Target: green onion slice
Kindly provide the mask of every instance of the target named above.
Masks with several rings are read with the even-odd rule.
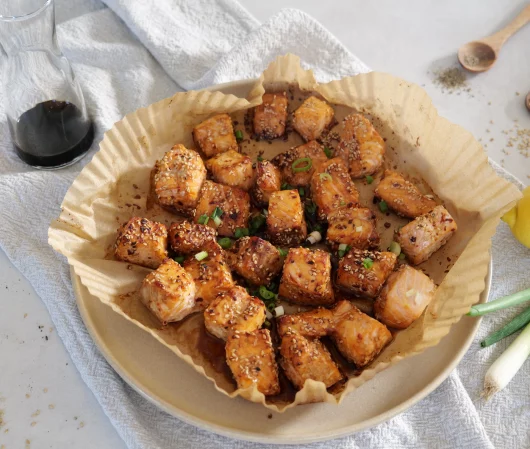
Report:
[[[262,214],[257,214],[252,217],[249,228],[249,233],[253,235],[254,234],[258,232],[260,228],[264,225],[266,221],[266,217]]]
[[[320,173],[319,176],[320,180],[323,181],[325,180],[332,181],[332,177],[329,173],[325,172],[324,173]]]
[[[372,184],[374,180],[374,178],[372,176],[368,175],[365,177],[367,184]]]
[[[174,259],[177,263],[182,264],[184,262],[185,258],[184,256],[175,256]]]
[[[219,239],[218,244],[224,249],[230,249],[233,243],[231,239],[227,237],[226,237]]]
[[[206,225],[208,222],[210,217],[208,215],[204,214],[200,216],[198,222],[200,224]]]
[[[312,159],[308,157],[303,157],[305,158],[300,158],[296,160],[292,163],[292,168],[293,172],[297,173],[300,172],[305,172],[309,171],[312,167]]]
[[[398,256],[401,254],[401,248],[400,244],[394,241],[393,240],[388,248],[388,250]]]
[[[234,234],[236,238],[239,238],[250,235],[249,234],[249,229],[247,228],[236,228]]]
[[[270,291],[263,285],[259,287],[259,294],[263,299],[268,300],[276,298],[276,294],[273,292]]]
[[[368,257],[363,260],[363,267],[366,269],[371,269],[374,263],[372,259]]]
[[[277,249],[281,257],[286,257],[288,253],[289,252],[281,248],[277,247]]]
[[[324,147],[324,152],[326,155],[328,159],[332,158],[333,154],[332,150],[328,147],[326,147],[328,146]]]
[[[312,214],[316,213],[317,207],[316,203],[312,202],[305,204],[306,213],[307,212],[308,214]]]
[[[305,194],[305,189],[302,187],[301,186],[298,190],[300,196],[304,196]]]
[[[381,212],[386,213],[388,211],[388,207],[387,203],[383,200],[379,202],[378,206]]]
[[[241,130],[237,130],[235,133],[236,140],[239,141],[243,140],[244,136],[242,131]]]
[[[216,217],[220,217],[222,216],[224,212],[220,207],[216,207],[213,212],[211,216],[212,219],[215,219]]]
[[[281,190],[289,190],[294,189],[292,188],[294,187],[289,184],[284,182],[284,183],[281,184]]]
[[[208,257],[208,252],[206,251],[201,251],[195,255],[195,259],[198,261],[201,261]]]
[[[400,253],[398,257],[400,260],[404,260],[406,257],[407,256],[403,253]]]

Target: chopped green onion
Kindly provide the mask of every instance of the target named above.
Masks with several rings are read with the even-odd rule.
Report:
[[[310,242],[308,243],[314,244],[322,240],[322,237],[319,231],[314,231],[310,233],[306,240]]]
[[[338,248],[339,250],[344,251],[346,250],[348,245],[343,243],[344,244],[340,244]]]
[[[269,301],[266,305],[267,310],[270,310],[268,311],[273,312],[276,306],[276,305],[275,301],[271,301],[270,303]]]
[[[201,261],[208,257],[208,252],[206,251],[201,251],[195,255],[195,259],[198,261]]]
[[[281,190],[289,190],[294,189],[292,188],[294,187],[289,184],[284,182],[284,183],[281,184]]]
[[[264,159],[262,156],[258,156],[257,159],[257,161],[261,162],[265,160]]]
[[[324,148],[324,152],[326,155],[328,159],[332,158],[333,154],[332,150],[329,147],[325,146]]]
[[[310,170],[312,167],[312,159],[308,157],[303,157],[305,158],[300,158],[296,160],[292,163],[292,169],[294,173],[302,172],[306,172]]]
[[[365,177],[367,184],[372,184],[374,180],[374,178],[372,176],[368,175]]]
[[[276,317],[279,317],[285,314],[285,312],[283,306],[280,305],[275,308],[275,313]]]
[[[319,179],[322,181],[326,180],[331,181],[332,181],[332,177],[329,173],[325,172],[319,174]]]
[[[298,190],[300,196],[304,196],[305,194],[305,189],[302,187],[301,186]]]
[[[305,209],[308,214],[312,214],[316,213],[317,207],[317,205],[313,202],[309,202],[311,203],[306,203]]]
[[[216,217],[220,217],[222,216],[224,212],[220,207],[216,207],[211,215],[211,218],[215,220]]]
[[[511,321],[499,330],[493,333],[481,342],[481,347],[487,347],[511,335],[523,327],[530,323],[530,306],[518,315]]]
[[[218,244],[224,249],[230,249],[233,243],[231,239],[227,237],[226,237],[219,239]]]
[[[368,257],[369,258],[365,258],[362,263],[363,263],[363,267],[366,269],[371,269],[374,263],[372,259]]]
[[[346,202],[342,200],[341,200],[339,204],[340,207],[342,207],[346,206]]]
[[[177,263],[182,264],[184,262],[185,258],[184,256],[176,256],[173,258]]]
[[[259,287],[259,294],[263,299],[267,300],[274,299],[276,298],[276,294],[273,292],[270,291],[263,285]]]
[[[382,213],[386,213],[388,211],[388,207],[387,203],[383,200],[379,202],[378,206],[380,210]]]
[[[240,238],[245,236],[249,236],[249,229],[247,228],[236,228],[234,233],[235,237],[239,239]]]
[[[267,288],[268,290],[273,292],[277,293],[277,289],[278,285],[276,283],[272,282],[267,286]]]
[[[320,233],[321,235],[323,232],[323,228],[321,224],[317,223],[312,227],[311,231],[316,231]]]
[[[394,241],[393,240],[388,248],[388,250],[398,256],[401,254],[401,248],[400,244]]]
[[[400,253],[398,257],[400,260],[404,260],[406,257],[407,256],[403,253]]]
[[[351,248],[351,246],[346,244],[340,244],[339,247],[338,251],[338,255],[341,259]]]
[[[253,235],[258,232],[261,227],[265,224],[266,220],[265,216],[261,214],[257,214],[252,217],[250,223],[249,228],[249,232],[252,236]]]
[[[243,140],[244,136],[242,131],[241,130],[237,130],[235,133],[236,140],[239,142],[239,141]]]
[[[263,209],[262,212],[262,214],[266,217],[268,217],[268,211],[267,209]]]
[[[218,217],[217,216],[213,218],[214,223],[218,226],[220,226],[222,222],[222,220]]]
[[[281,257],[286,257],[288,253],[289,252],[283,249],[278,247],[277,249]]]
[[[470,312],[469,310],[468,315],[473,316],[478,316],[482,315],[506,308],[511,307],[530,300],[530,288],[520,292],[497,299],[483,304],[479,304],[472,306]]]
[[[198,222],[200,224],[206,225],[207,224],[209,220],[209,216],[205,214],[204,214],[200,216]]]
[[[272,328],[270,327],[272,326],[270,321],[269,320],[265,320],[264,324],[263,322],[263,327],[268,329]]]

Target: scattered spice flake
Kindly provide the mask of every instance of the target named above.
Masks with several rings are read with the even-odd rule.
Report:
[[[32,421],[34,422],[31,422],[31,427],[32,427],[36,426],[37,422],[36,421]]]
[[[0,428],[4,425],[4,421],[3,416],[4,418],[4,412],[5,414],[4,410],[1,410],[0,408]]]
[[[516,96],[520,96],[520,93],[519,92],[515,92]]]
[[[55,405],[54,404],[50,404],[49,403],[48,408],[51,410],[55,409]]]
[[[33,417],[37,417],[41,413],[39,409],[38,409],[30,416]]]
[[[29,449],[30,447],[30,441],[31,440],[27,439],[25,441],[25,449]]]
[[[26,312],[24,315],[24,317],[25,319],[28,315]]]
[[[49,392],[48,391],[48,388],[44,388],[43,391],[45,393]]]
[[[28,393],[25,394],[26,399],[30,398],[30,394]]]
[[[79,424],[79,428],[77,429],[83,428],[85,425],[83,421],[82,420]]]
[[[433,72],[435,76],[434,83],[442,88],[442,92],[452,93],[464,91],[465,92],[470,92],[471,90],[467,84],[467,78],[465,72],[461,69],[457,67],[451,67],[449,68],[443,69]]]
[[[271,412],[270,415],[269,413],[267,417],[269,418],[267,419],[272,419],[273,416]]]

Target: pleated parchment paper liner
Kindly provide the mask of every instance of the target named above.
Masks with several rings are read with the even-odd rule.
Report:
[[[283,411],[298,404],[321,401],[338,404],[346,395],[384,369],[437,343],[478,299],[485,286],[491,240],[501,215],[512,206],[520,194],[516,187],[495,175],[481,146],[469,132],[439,116],[425,92],[419,87],[387,74],[373,72],[323,84],[317,84],[311,72],[301,69],[299,57],[287,54],[273,62],[256,83],[247,99],[209,91],[180,93],[128,115],[104,135],[99,151],[79,175],[66,194],[59,218],[52,223],[49,232],[49,243],[65,256],[90,293],[150,334],[214,383],[217,390],[231,397],[242,396],[276,411]],[[108,256],[120,224],[135,214],[170,223],[173,216],[155,207],[146,207],[149,173],[155,161],[178,142],[192,148],[191,129],[213,113],[242,111],[258,104],[264,91],[288,85],[299,85],[300,89],[318,92],[329,102],[354,108],[374,117],[374,125],[387,141],[387,162],[410,174],[422,177],[444,203],[457,222],[460,229],[441,254],[431,259],[426,268],[440,285],[435,298],[421,319],[408,329],[397,334],[395,341],[385,349],[373,363],[358,376],[350,378],[341,393],[329,394],[322,383],[309,381],[290,404],[267,404],[263,395],[255,390],[236,390],[224,375],[215,370],[197,348],[201,316],[197,315],[179,325],[162,327],[139,302],[134,293],[149,270],[111,260]],[[450,253],[453,257],[450,270],[442,262]]]

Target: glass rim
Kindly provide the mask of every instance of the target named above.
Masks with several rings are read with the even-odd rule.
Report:
[[[13,22],[26,20],[32,18],[36,16],[49,6],[53,1],[54,0],[46,0],[39,8],[31,12],[24,14],[20,15],[10,16],[0,14],[0,21],[9,22]]]

